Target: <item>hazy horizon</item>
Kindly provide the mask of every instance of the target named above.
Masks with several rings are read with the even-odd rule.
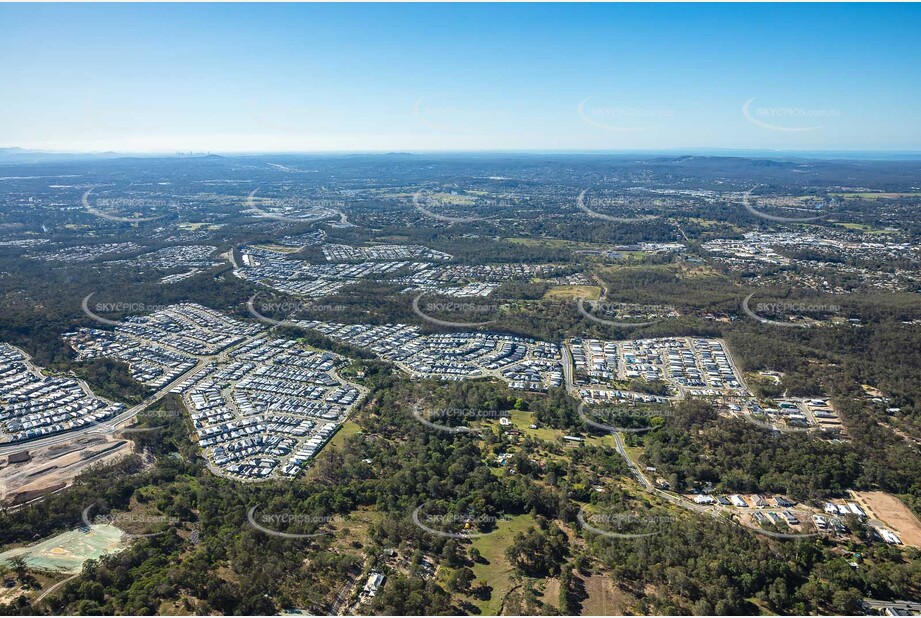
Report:
[[[499,150],[476,149],[466,150],[393,150],[285,151],[186,151],[172,150],[140,152],[122,151],[86,151],[33,149],[3,145],[0,149],[0,162],[22,162],[12,157],[44,156],[67,158],[191,158],[209,156],[232,157],[252,157],[275,156],[282,157],[419,156],[523,156],[583,156],[630,157],[635,156],[739,158],[766,158],[787,159],[892,161],[921,159],[921,150],[798,150],[695,148],[613,150]]]

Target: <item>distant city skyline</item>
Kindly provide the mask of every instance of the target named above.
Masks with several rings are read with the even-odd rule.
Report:
[[[0,146],[52,151],[153,153],[196,152],[580,151],[751,150],[778,151],[921,151],[921,36],[921,7],[915,4],[690,5],[686,4],[481,5],[423,4],[268,5],[0,4],[0,78],[7,96],[0,98]]]

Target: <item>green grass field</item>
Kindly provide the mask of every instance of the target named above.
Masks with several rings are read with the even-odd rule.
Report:
[[[916,197],[921,196],[921,193],[917,192],[894,193],[870,192],[856,192],[852,193],[831,193],[830,196],[855,199],[878,199],[882,198],[887,199],[893,199],[903,197]]]
[[[339,448],[343,446],[346,439],[351,436],[357,435],[361,430],[360,426],[352,421],[346,420],[342,426],[324,448],[332,447]]]
[[[512,580],[514,569],[505,556],[506,549],[510,546],[516,534],[536,525],[530,515],[520,515],[507,520],[502,520],[498,522],[496,530],[488,535],[474,539],[472,546],[476,548],[488,564],[477,563],[473,567],[477,582],[483,582],[492,587],[491,597],[484,601],[474,598],[474,603],[480,608],[482,615],[497,615],[501,608],[502,599],[505,594],[513,585]]]
[[[558,285],[548,289],[544,296],[545,299],[551,299],[562,300],[582,298],[589,300],[596,300],[600,299],[601,287],[590,285]]]
[[[616,448],[616,442],[613,435],[609,434],[598,436],[590,435],[586,437],[585,442],[594,446],[604,446],[612,448]]]
[[[549,428],[530,429],[530,425],[534,423],[533,413],[527,411],[517,410],[511,410],[511,420],[513,425],[523,433],[545,441],[553,442],[563,436],[564,432],[560,430]]]
[[[534,238],[515,237],[506,239],[509,243],[527,246],[538,247],[566,248],[575,249],[588,249],[595,248],[598,246],[591,243],[578,242],[558,239],[542,238]]]
[[[886,234],[889,233],[885,230],[873,227],[865,224],[836,222],[834,224],[845,228],[870,234]]]

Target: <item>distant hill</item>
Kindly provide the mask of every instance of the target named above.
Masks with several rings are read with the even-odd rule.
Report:
[[[107,159],[116,158],[124,155],[114,152],[90,153],[50,152],[35,150],[30,150],[17,147],[10,147],[6,148],[0,148],[0,163],[12,163],[19,164],[77,160],[82,159]]]

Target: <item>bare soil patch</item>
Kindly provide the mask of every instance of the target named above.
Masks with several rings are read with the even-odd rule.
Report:
[[[633,596],[617,588],[609,576],[601,574],[595,574],[589,577],[580,577],[584,582],[585,590],[587,597],[582,603],[582,616],[602,616],[625,615],[636,600]]]
[[[898,535],[905,545],[921,549],[921,522],[910,510],[906,505],[893,495],[883,492],[853,492],[858,501],[865,507],[871,519],[875,518],[883,522]]]
[[[0,505],[7,506],[21,504],[71,485],[75,477],[91,466],[104,462],[110,462],[131,452],[131,440],[114,440],[100,436],[75,437],[73,442],[35,449],[30,449],[27,444],[23,444],[23,450],[29,450],[32,460],[26,463],[0,466]]]

